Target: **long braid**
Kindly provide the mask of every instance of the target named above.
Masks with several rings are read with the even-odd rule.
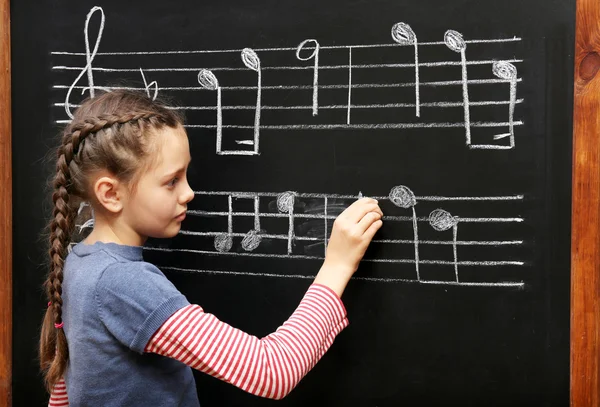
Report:
[[[86,138],[100,131],[118,125],[135,122],[140,126],[142,122],[147,121],[152,125],[163,124],[169,120],[155,112],[131,112],[121,115],[105,114],[94,117],[89,117],[78,123],[73,123],[66,129],[62,139],[62,143],[58,150],[56,166],[56,174],[52,182],[54,191],[52,197],[54,205],[53,214],[50,224],[50,268],[45,284],[49,305],[43,322],[40,344],[40,364],[45,377],[46,386],[49,392],[62,377],[66,369],[68,360],[68,350],[66,337],[63,330],[62,311],[62,289],[64,264],[74,226],[75,210],[69,203],[69,199],[72,180],[70,169],[70,165],[81,149]]]

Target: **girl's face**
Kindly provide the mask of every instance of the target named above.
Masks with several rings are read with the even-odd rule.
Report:
[[[147,237],[166,238],[175,236],[179,231],[187,209],[187,203],[193,199],[194,193],[187,181],[186,172],[191,159],[187,135],[182,126],[175,129],[166,127],[157,132],[156,139],[158,147],[153,165],[140,178],[135,191],[128,197],[122,213],[123,219],[131,229],[140,239],[140,244],[144,243]]]

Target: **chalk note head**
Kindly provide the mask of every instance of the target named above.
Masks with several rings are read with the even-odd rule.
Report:
[[[395,205],[399,207],[406,208],[412,207],[416,205],[416,198],[414,194],[408,187],[404,186],[396,186],[389,192],[389,198],[391,202]]]
[[[296,52],[296,56],[298,60],[304,61],[308,61],[316,56],[319,50],[319,43],[314,39],[307,39],[298,45]],[[301,56],[301,53],[305,48],[312,49],[312,53],[307,56]]]
[[[246,251],[253,251],[258,248],[261,242],[262,242],[262,238],[261,234],[264,233],[262,230],[253,230],[248,231],[242,240],[241,244],[242,248]]]
[[[232,236],[226,233],[223,233],[216,236],[214,241],[214,245],[215,249],[219,252],[228,252],[232,249],[233,243],[233,241]]]
[[[452,30],[447,30],[444,36],[444,41],[447,47],[452,51],[460,53],[466,49],[466,43],[463,38],[462,34],[456,31]]]
[[[260,60],[258,56],[255,51],[249,48],[244,48],[241,53],[241,57],[244,64],[247,68],[257,72],[261,69]]]
[[[277,206],[278,210],[282,213],[289,213],[293,211],[295,200],[295,193],[289,191],[279,194],[277,198]]]
[[[401,45],[414,45],[416,42],[416,36],[414,32],[411,27],[407,23],[399,22],[394,25],[391,30],[391,34],[394,41]]]
[[[508,62],[504,61],[494,61],[492,65],[492,71],[494,75],[501,79],[510,80],[515,80],[517,76],[517,68],[512,64]]]
[[[206,89],[211,90],[215,90],[219,88],[219,83],[215,75],[211,71],[206,69],[202,69],[198,75],[198,81],[201,86]]]
[[[442,209],[434,209],[430,214],[428,220],[431,227],[437,231],[445,231],[450,229],[456,226],[458,222],[457,218],[453,216],[448,212]]]

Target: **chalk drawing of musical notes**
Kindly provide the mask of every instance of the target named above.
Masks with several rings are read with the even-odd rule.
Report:
[[[506,58],[466,60],[466,45],[493,47],[499,43],[518,43],[522,39],[518,37],[464,40],[463,34],[453,30],[446,31],[441,41],[418,41],[415,32],[406,22],[397,22],[391,29],[392,41],[376,44],[322,45],[315,39],[307,39],[292,47],[253,47],[232,49],[98,52],[105,24],[103,8],[95,7],[86,15],[84,32],[85,52],[53,51],[52,58],[68,60],[66,65],[56,64],[52,66],[53,71],[76,72],[71,83],[58,83],[52,88],[62,91],[55,106],[65,110],[67,118],[55,120],[60,124],[68,124],[72,116],[71,109],[79,106],[72,99],[74,91],[89,92],[93,98],[96,90],[139,89],[153,98],[160,92],[186,102],[174,108],[186,112],[216,111],[217,123],[208,123],[202,117],[185,125],[189,132],[207,129],[217,131],[217,155],[260,155],[260,135],[269,132],[284,136],[291,131],[372,130],[371,137],[383,132],[396,132],[405,136],[421,131],[428,137],[437,138],[463,130],[467,148],[474,149],[515,149],[517,128],[525,124],[517,116],[517,106],[525,100],[517,98],[518,66],[524,60],[513,57],[508,49],[500,49]],[[462,97],[457,96],[456,100],[423,100],[423,88],[462,87]],[[421,120],[421,111],[424,107],[431,111],[462,109],[462,119],[454,121]],[[225,110],[254,110],[254,123],[222,123]],[[253,138],[234,140],[237,145],[250,147],[226,148],[222,139],[229,129],[245,129],[253,132]],[[102,79],[125,80],[142,76],[143,86],[98,86],[93,75],[102,71]],[[385,97],[385,93],[376,90],[414,88],[414,99],[385,102],[376,99]],[[486,88],[483,94],[506,93],[502,86],[509,83],[510,91],[505,100],[492,97],[487,100],[471,100],[470,89],[476,86]],[[245,105],[222,105],[221,92],[232,94],[232,100],[243,100],[248,91],[256,92],[256,103]],[[474,120],[483,110],[508,105],[508,121],[505,115],[485,121]],[[398,45],[414,48],[414,60],[403,62],[384,62],[393,58]],[[296,111],[311,111],[314,118],[321,111],[343,110],[345,115],[323,115],[329,122],[315,123]],[[490,65],[489,76],[469,79],[467,71],[470,66]],[[472,134],[478,128],[490,129],[492,142],[487,143],[473,143]],[[312,104],[288,97],[291,90],[312,90]],[[381,70],[401,71],[410,70],[415,79],[404,82],[398,79],[401,75],[377,75]],[[94,15],[100,16],[100,27],[94,45],[90,41],[89,24]],[[446,70],[457,66],[461,68],[460,78],[453,80],[440,80]],[[199,92],[217,92],[217,104],[209,103],[214,99],[189,96]],[[256,82],[246,82],[246,75],[236,76],[236,72],[249,70],[256,72]],[[198,74],[197,81],[192,79],[189,84],[180,84],[180,78],[187,72]],[[263,85],[263,71],[273,72],[273,83]],[[226,54],[241,55],[242,64],[232,64]],[[318,75],[322,72],[348,72],[347,82],[344,75]],[[460,59],[447,58],[447,49],[460,54]],[[425,46],[430,60],[425,60],[419,55]],[[307,83],[304,72],[312,72],[312,83]],[[147,66],[151,58],[156,58],[158,67]],[[190,66],[190,54],[198,61],[198,66]],[[258,57],[268,52],[267,65]],[[498,115],[494,109],[481,117]],[[87,84],[79,83],[87,74]],[[432,80],[428,80],[428,74],[433,71]],[[81,57],[81,62],[76,64],[76,57]],[[99,66],[99,55],[104,66]],[[278,63],[291,60],[288,64]],[[369,116],[368,111],[377,113]]]
[[[198,77],[198,81],[203,88],[209,90],[215,90],[217,94],[216,109],[217,120],[216,135],[216,154],[222,154],[222,94],[220,86],[218,81],[215,75],[209,70],[204,69],[199,72]]]
[[[228,252],[232,249],[233,245],[233,199],[231,193],[228,197],[228,216],[227,214],[228,224],[227,233],[220,233],[215,236],[214,245],[215,249],[219,252]]]
[[[395,42],[401,45],[410,45],[414,46],[415,83],[415,102],[416,116],[420,118],[420,97],[419,74],[418,44],[416,35],[412,29],[408,24],[401,22],[395,24],[392,28],[391,34]]]
[[[246,48],[241,52],[241,58],[245,66],[253,71],[257,72],[257,96],[255,108],[254,133],[253,140],[236,140],[237,144],[253,145],[253,150],[223,150],[222,145],[223,134],[222,103],[222,91],[218,81],[213,72],[207,69],[202,69],[198,75],[198,82],[205,90],[213,90],[217,92],[216,111],[217,120],[216,131],[216,153],[220,155],[254,155],[259,153],[260,124],[261,106],[261,93],[262,77],[260,64],[260,60],[255,52],[252,49]]]
[[[244,250],[248,251],[252,251],[259,247],[262,240],[261,234],[265,233],[261,228],[260,221],[260,198],[257,194],[253,197],[254,201],[254,229],[247,232],[242,241],[241,245]]]
[[[514,113],[517,89],[517,68],[511,63],[503,61],[495,61],[492,68],[494,75],[501,79],[508,80],[510,84],[509,109],[509,133],[499,134],[493,137],[496,140],[501,139],[506,137],[510,137],[510,147],[513,148],[515,144],[514,137]]]
[[[458,225],[458,219],[450,214],[450,213],[442,209],[436,209],[430,213],[428,220],[431,227],[437,231],[445,231],[451,229],[453,230],[453,239],[452,243],[453,247],[454,263],[456,282],[459,282],[458,267],[457,241]]]
[[[302,61],[307,61],[313,59],[314,63],[313,72],[313,82],[312,111],[312,115],[315,116],[318,114],[318,84],[319,62],[319,57],[320,45],[316,40],[312,39],[307,39],[298,45],[296,52],[296,58]],[[301,54],[302,50],[309,44],[311,44],[313,48],[313,52],[307,56],[302,56]]]
[[[397,206],[406,209],[411,208],[412,212],[413,235],[414,245],[414,259],[417,279],[420,280],[419,265],[419,243],[417,217],[415,207],[417,203],[414,193],[406,186],[396,186],[390,191],[389,198],[392,203]]]
[[[140,68],[140,73],[142,77],[144,83],[145,89],[147,96],[153,100],[157,100],[156,99],[158,95],[158,82],[156,81],[152,81],[152,82],[148,84],[142,68]],[[150,88],[153,88],[154,90],[153,96],[151,98],[150,92]]]
[[[508,237],[522,230],[519,226],[525,220],[517,216],[501,216],[473,217],[453,214],[439,207],[429,211],[427,216],[419,217],[414,206],[450,203],[456,208],[456,204],[462,202],[468,203],[467,208],[477,205],[491,205],[496,208],[505,203],[512,206],[525,200],[523,195],[494,196],[418,196],[408,187],[401,185],[392,188],[386,196],[369,195],[383,204],[387,201],[397,208],[411,210],[410,216],[387,209],[384,216],[384,228],[388,225],[396,230],[405,226],[412,230],[412,239],[384,238],[375,236],[371,245],[382,247],[412,246],[414,255],[407,258],[399,257],[388,250],[384,257],[365,257],[363,262],[400,267],[413,266],[416,275],[412,279],[404,277],[363,277],[377,281],[401,281],[434,284],[524,287],[524,281],[474,281],[459,277],[460,270],[478,268],[483,274],[486,270],[518,268],[528,265],[526,261],[514,258],[514,249],[524,245],[523,239]],[[172,249],[190,254],[305,260],[323,260],[326,251],[320,256],[303,250],[320,242],[326,245],[330,229],[327,222],[332,222],[342,209],[339,202],[346,201],[346,206],[357,199],[357,195],[306,193],[290,191],[279,193],[273,192],[196,191],[195,194],[216,199],[222,197],[226,198],[227,211],[188,209],[188,215],[215,219],[224,218],[227,225],[225,231],[203,230],[180,230],[182,237],[213,238],[215,250],[198,249],[196,242],[190,248]],[[481,225],[486,227],[474,229],[499,233],[500,239],[458,239],[458,227],[460,223]],[[421,251],[424,246],[452,247],[452,260],[431,258],[431,253],[424,259]],[[424,277],[422,267],[452,268],[452,279],[440,281]],[[418,224],[426,222],[436,232],[443,236],[445,231],[452,230],[452,239],[441,240],[421,237],[421,232],[427,234]],[[234,218],[254,218],[254,228],[246,233],[235,233],[232,226]],[[486,253],[497,253],[501,258],[504,254],[508,259],[468,260],[475,248],[485,248]],[[254,209],[250,211],[234,211],[232,204],[233,199],[254,199]],[[269,218],[271,227],[275,227],[279,219],[283,223],[276,227],[288,229],[286,234],[261,229],[260,218]],[[323,221],[324,232],[321,237],[312,232],[312,228],[297,228],[298,223],[309,222],[313,226]],[[266,240],[273,242],[284,241],[286,247],[269,244],[260,253],[254,250]],[[240,249],[233,250],[232,240],[238,237],[245,241]],[[259,199],[268,199],[270,211],[260,210]],[[321,213],[314,210],[304,211],[305,205],[302,201],[313,202],[311,208],[320,208]],[[462,251],[463,259],[459,259],[458,246],[472,249]],[[329,207],[331,202],[335,202],[333,211]],[[169,250],[171,249],[152,248],[148,250]],[[444,250],[435,252],[442,256]],[[321,201],[318,207],[313,203]]]
[[[253,142],[245,141],[236,141],[240,144],[248,144],[254,146],[254,154],[258,154],[259,148],[259,135],[260,127],[262,83],[262,74],[260,60],[255,51],[249,48],[245,48],[242,50],[241,57],[243,62],[246,67],[256,72],[257,74],[257,94],[255,110],[254,133],[254,138]]]
[[[292,244],[295,236],[294,227],[294,216],[295,192],[286,192],[281,194],[277,198],[277,207],[279,212],[288,214],[289,218],[288,225],[289,223],[288,232],[288,244],[287,248],[288,254],[292,254]]]
[[[452,30],[447,30],[444,36],[444,42],[449,49],[460,54],[461,58],[463,103],[464,115],[464,126],[466,134],[466,143],[469,147],[471,144],[471,134],[470,111],[469,101],[468,84],[467,64],[465,51],[466,49],[466,43],[464,40],[462,35],[456,31]]]
[[[100,7],[93,7],[87,15],[86,18],[84,31],[86,64],[69,88],[66,94],[64,108],[65,106],[65,111],[69,118],[73,118],[71,111],[69,102],[72,91],[82,77],[87,73],[89,93],[92,98],[95,96],[94,80],[93,75],[92,63],[97,54],[103,33],[105,21],[105,17],[103,9]],[[93,50],[90,53],[89,30],[89,23],[92,17],[97,12],[99,12],[101,17],[99,30]]]

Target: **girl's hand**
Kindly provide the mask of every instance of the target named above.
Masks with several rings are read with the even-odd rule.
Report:
[[[363,198],[356,201],[340,214],[335,220],[328,245],[325,261],[314,282],[328,286],[341,295],[350,277],[355,273],[362,258],[375,233],[381,228],[383,214],[376,200],[369,198]]]

